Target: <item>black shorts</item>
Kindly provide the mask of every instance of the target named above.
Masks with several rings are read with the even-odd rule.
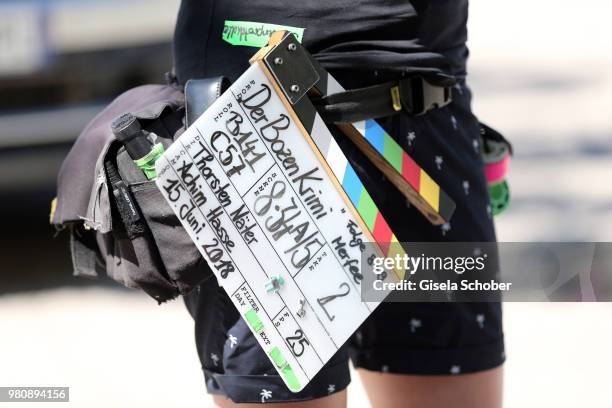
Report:
[[[388,373],[422,375],[457,375],[490,369],[501,365],[505,359],[502,326],[501,304],[494,303],[382,303],[338,353],[334,356],[305,389],[296,394],[289,391],[224,291],[213,279],[203,284],[184,299],[195,322],[195,334],[198,352],[209,393],[225,395],[235,402],[267,402],[298,401],[319,398],[344,389],[350,382],[348,359],[358,368]],[[399,115],[380,121],[381,125],[438,183],[456,202],[457,208],[449,226],[432,226],[349,142],[344,139],[338,141],[400,241],[462,241],[491,242],[496,240],[484,173],[479,151],[479,123],[470,111],[470,90],[462,83],[453,89],[453,103],[418,118]]]

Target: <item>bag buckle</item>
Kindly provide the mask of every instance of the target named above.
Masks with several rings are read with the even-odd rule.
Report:
[[[400,80],[397,87],[399,92],[399,98],[401,102],[401,108],[410,115],[415,116],[419,116],[424,114],[431,110],[443,107],[449,104],[452,100],[451,88],[447,87],[436,86],[431,84],[421,77],[414,77]],[[392,88],[391,92],[393,100],[393,106],[396,110],[396,104]]]

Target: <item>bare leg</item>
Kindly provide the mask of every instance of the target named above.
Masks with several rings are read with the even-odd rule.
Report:
[[[451,376],[423,376],[388,374],[358,369],[359,373],[371,403],[372,407],[399,408],[498,408],[502,407],[503,367],[472,374],[467,374]]]
[[[302,402],[282,403],[274,403],[273,408],[345,408],[347,399],[346,390],[344,390],[330,396],[314,400]],[[261,407],[261,404],[236,404],[224,397],[220,396],[214,396],[213,398],[216,408],[231,408],[235,407],[240,408],[248,408]]]

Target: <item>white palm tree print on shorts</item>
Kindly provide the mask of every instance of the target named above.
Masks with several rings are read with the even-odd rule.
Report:
[[[477,314],[476,317],[476,321],[481,329],[485,328],[484,327],[485,318],[484,314]]]
[[[451,115],[451,119],[452,125],[454,129],[454,130],[458,130],[458,122],[455,116],[453,115]]]
[[[443,157],[441,156],[436,156],[435,159],[435,163],[437,167],[437,168],[440,172],[442,169],[443,161]]]
[[[259,395],[261,396],[261,402],[264,403],[269,399],[272,398],[272,392],[268,390],[264,389],[262,389]]]
[[[441,226],[442,234],[444,236],[446,236],[447,233],[450,232],[451,228],[451,224],[450,223],[446,223]]]
[[[478,139],[473,139],[473,147],[475,152],[478,153],[479,153],[480,148],[480,144]]]
[[[213,362],[214,366],[218,366],[219,358],[217,354],[211,352],[210,357]]]
[[[461,95],[463,95],[463,89],[461,85],[462,84],[457,83],[454,87],[458,92]]]
[[[230,344],[230,348],[232,348],[232,349],[237,345],[238,341],[238,339],[234,336],[231,334],[230,333],[228,339]]]
[[[422,322],[420,319],[412,318],[410,321],[410,329],[412,333],[415,333],[417,328],[423,327],[422,326]]]
[[[412,146],[416,138],[416,132],[412,131],[410,132],[409,132],[407,137],[408,145],[411,146]]]

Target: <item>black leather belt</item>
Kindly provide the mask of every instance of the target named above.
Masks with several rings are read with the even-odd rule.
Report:
[[[314,100],[313,101],[322,117],[326,123],[352,123],[364,120],[389,116],[402,112],[412,116],[420,116],[432,110],[445,106],[451,102],[452,96],[451,88],[432,85],[420,76],[367,87],[345,91]]]

